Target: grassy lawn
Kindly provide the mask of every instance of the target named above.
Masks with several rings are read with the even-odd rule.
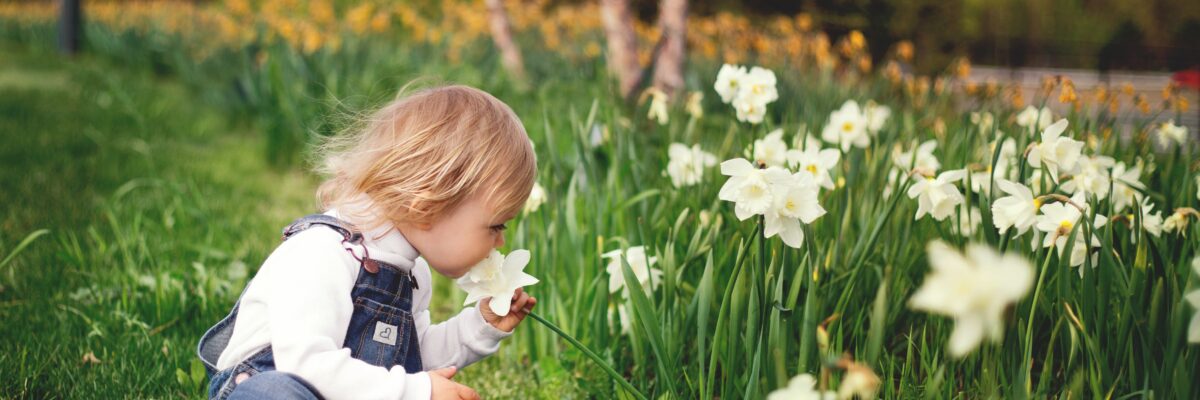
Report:
[[[0,272],[0,397],[43,398],[201,397],[204,383],[202,369],[194,356],[195,343],[204,330],[223,315],[277,241],[279,227],[316,208],[313,193],[318,178],[299,169],[281,170],[265,165],[262,137],[191,99],[186,89],[168,79],[87,58],[72,60],[6,45],[0,49],[0,134],[3,138],[0,155],[0,260],[9,254],[29,234],[44,229],[50,233],[38,237]],[[540,393],[557,398],[566,385],[511,378],[528,369],[493,359],[465,371],[462,379],[492,398]],[[440,315],[449,315],[458,303],[435,304]]]

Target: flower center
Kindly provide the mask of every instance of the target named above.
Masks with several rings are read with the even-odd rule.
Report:
[[[806,165],[805,169],[814,175],[817,174],[817,169],[816,165],[813,165],[811,164],[807,166]]]
[[[852,122],[844,122],[842,126],[842,130],[847,133],[851,132],[853,130],[854,126]]]
[[[1061,221],[1058,229],[1056,233],[1060,236],[1065,236],[1069,234],[1073,227],[1073,222],[1067,220],[1063,220],[1065,221]]]

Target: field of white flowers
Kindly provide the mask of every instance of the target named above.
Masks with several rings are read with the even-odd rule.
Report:
[[[1189,109],[1183,88],[1164,87],[1161,100],[1113,87],[1078,93],[1070,80],[1048,76],[1033,95],[1010,91],[995,82],[970,82],[962,61],[938,76],[915,76],[899,68],[913,51],[899,46],[876,71],[857,31],[836,42],[802,28],[801,56],[759,67],[696,57],[688,61],[687,90],[678,100],[651,88],[632,105],[618,95],[598,53],[581,59],[546,48],[526,52],[533,88],[520,88],[497,71],[498,57],[486,40],[456,40],[454,34],[397,17],[421,33],[383,34],[398,22],[377,14],[378,36],[345,31],[335,15],[329,24],[276,7],[261,31],[200,44],[195,37],[171,33],[175,23],[204,25],[205,17],[170,19],[174,8],[138,5],[163,25],[92,24],[86,29],[93,52],[184,81],[199,102],[227,107],[233,117],[251,121],[272,159],[301,159],[308,139],[337,132],[337,115],[369,109],[403,83],[422,75],[479,86],[512,105],[527,127],[539,158],[538,184],[509,233],[509,244],[475,280],[437,283],[437,296],[453,306],[524,286],[540,299],[533,318],[484,366],[506,372],[469,382],[482,391],[528,382],[572,389],[538,396],[614,398],[1001,398],[1200,398],[1200,165],[1196,133],[1174,123]],[[180,197],[157,204],[138,230],[112,242],[143,244],[119,252],[101,244],[101,233],[62,237],[52,242],[81,261],[96,257],[124,267],[120,311],[84,309],[98,325],[142,327],[147,338],[172,325],[172,341],[195,342],[204,326],[227,312],[257,253],[227,267],[184,263],[143,286],[148,232],[171,231],[175,214],[193,199]],[[53,26],[13,5],[0,11],[0,36],[22,45],[44,46]],[[195,361],[175,357],[173,392],[198,394],[204,378]],[[0,383],[36,380],[41,367],[2,356]],[[544,28],[517,35],[527,49],[553,36]],[[178,260],[208,259],[211,250],[175,249]],[[7,231],[1,270],[20,252]],[[263,33],[295,23],[304,28],[294,38]],[[134,119],[143,135],[170,136]],[[116,106],[133,108],[141,100],[117,95]],[[36,346],[23,361],[55,349]],[[263,237],[252,244],[269,250],[272,238]],[[153,359],[157,346],[131,358]]]
[[[734,117],[723,142],[672,142],[666,149],[665,182],[613,204],[620,211],[643,202],[642,215],[679,215],[655,235],[639,224],[640,243],[629,242],[632,233],[596,243],[607,265],[601,274],[584,274],[568,304],[584,304],[581,310],[554,310],[588,326],[576,313],[591,310],[592,325],[628,358],[613,356],[617,366],[632,364],[657,377],[631,379],[656,393],[682,393],[687,397],[849,398],[952,397],[1143,396],[1194,398],[1200,334],[1200,257],[1196,257],[1195,204],[1200,198],[1194,143],[1186,129],[1171,122],[1136,127],[1145,133],[1127,140],[1114,133],[1116,116],[1079,111],[1056,116],[1047,108],[977,110],[956,118],[962,123],[928,130],[912,126],[920,112],[900,111],[868,99],[850,99],[811,121],[767,111],[781,95],[772,70],[726,64],[717,72],[711,92],[733,109],[717,109]],[[565,196],[546,200],[539,186],[526,211],[562,204],[569,224],[578,212],[581,175],[573,175]],[[553,223],[540,233],[522,231],[531,248],[556,249]],[[647,117],[666,126],[673,118],[661,95],[651,94]],[[697,118],[714,118],[690,103],[680,115],[690,132]],[[1053,92],[1071,93],[1070,81],[1058,80],[1037,100],[1046,103]],[[769,114],[802,121],[774,124]],[[619,161],[609,169],[609,182],[619,173]],[[605,219],[603,211],[582,219]],[[560,265],[548,256],[543,265]]]

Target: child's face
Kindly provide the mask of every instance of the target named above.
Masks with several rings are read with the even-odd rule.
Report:
[[[403,225],[397,226],[402,233],[434,270],[443,275],[452,278],[461,277],[473,266],[488,256],[493,249],[503,246],[505,242],[503,231],[504,223],[511,219],[512,215],[493,218],[493,209],[479,196],[467,201],[432,224],[420,225]]]

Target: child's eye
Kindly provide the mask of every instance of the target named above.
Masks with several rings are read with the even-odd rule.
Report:
[[[508,228],[503,224],[500,225],[496,225],[491,227],[492,230],[496,232],[501,232]]]

